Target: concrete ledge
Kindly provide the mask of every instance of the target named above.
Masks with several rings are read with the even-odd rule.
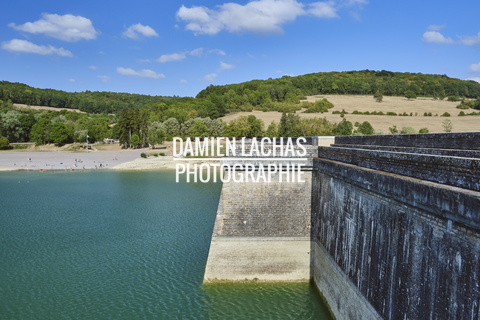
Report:
[[[204,283],[221,282],[243,282],[247,281],[282,282],[308,282],[310,279],[310,239],[303,237],[290,237],[286,238],[278,237],[214,237],[211,242],[209,255],[204,276]]]
[[[311,256],[312,254],[312,268],[313,280],[328,305],[331,312],[337,320],[349,319],[376,320],[383,319],[376,311],[353,283],[349,279],[342,270],[331,257],[323,246],[312,240]]]
[[[319,147],[319,155],[323,158],[344,162],[364,167],[408,176],[473,190],[480,191],[480,159],[445,156],[409,153],[348,148],[326,147]]]
[[[434,216],[444,219],[449,220],[475,230],[480,230],[480,193],[477,191],[473,191],[451,186],[444,185],[415,178],[375,170],[335,161],[318,158],[314,160],[314,167],[320,172],[327,175],[333,179],[365,189],[376,193],[388,199],[398,201],[404,205],[419,209]]]
[[[367,145],[345,144],[335,144],[334,147],[343,148],[366,149],[371,150],[388,151],[408,153],[427,154],[434,155],[449,156],[471,158],[480,158],[480,150],[469,150],[449,149],[427,148],[406,147],[384,146]]]
[[[464,132],[460,133],[443,133],[421,134],[381,135],[348,136],[339,136],[335,137],[335,144],[349,144],[366,145],[389,146],[400,146],[405,147],[428,148],[456,149],[471,150],[480,150],[480,132]]]

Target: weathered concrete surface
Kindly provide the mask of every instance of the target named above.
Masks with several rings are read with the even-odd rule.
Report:
[[[210,250],[204,278],[205,283],[213,282],[270,281],[285,281],[308,282],[310,279],[310,238],[303,238],[297,237],[293,238],[273,237],[214,237],[211,242]]]
[[[377,320],[382,318],[370,304],[353,283],[345,275],[343,271],[332,258],[323,246],[316,241],[312,241],[311,246],[311,253],[312,259],[311,263],[312,269],[311,273],[314,277],[314,282],[321,291],[322,295],[327,302],[331,313],[335,315],[337,319],[348,319]]]
[[[384,146],[367,145],[347,144],[335,144],[335,147],[340,148],[350,148],[365,149],[383,151],[390,151],[408,153],[426,154],[448,156],[458,157],[473,158],[480,158],[480,150],[472,150],[452,149],[430,148],[406,147]]]
[[[335,143],[335,137],[333,136],[318,136],[320,137],[316,137],[316,144],[313,145],[320,146],[330,146],[330,145]]]
[[[480,191],[480,159],[439,155],[387,151],[338,147],[319,147],[319,154],[324,158],[357,165],[362,167],[371,168],[387,172],[396,173],[408,176],[473,190]]]
[[[213,235],[214,237],[218,236],[259,237],[309,237],[311,228],[310,224],[311,210],[311,172],[303,172],[304,183],[291,182],[278,182],[278,175],[274,175],[271,182],[242,183],[230,181],[223,184]]]
[[[311,171],[303,172],[304,182],[279,182],[279,175],[274,175],[271,182],[242,183],[230,181],[223,184],[219,205],[204,278],[204,282],[221,281],[308,281],[310,277],[310,251],[311,215]]]
[[[385,146],[410,147],[421,148],[455,149],[472,150],[480,150],[480,132],[463,132],[461,133],[434,133],[430,134],[386,135],[351,136],[339,136],[335,137],[335,144],[351,144],[362,145]]]
[[[327,282],[322,275],[322,261],[316,258],[313,267],[315,281],[338,319],[364,319],[341,308],[358,291],[383,319],[480,319],[480,192],[453,187],[418,179],[324,159],[314,159],[314,166],[318,169],[314,171],[312,202],[312,241],[320,247],[324,247],[329,256],[343,273],[344,279]],[[341,290],[336,290],[335,285],[343,285],[349,284]]]

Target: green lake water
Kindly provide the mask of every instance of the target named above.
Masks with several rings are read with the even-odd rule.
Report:
[[[221,187],[220,183],[175,183],[175,171],[124,172],[104,171],[100,172],[20,172],[0,173],[0,319],[271,319],[331,319],[316,290],[308,284],[227,284],[201,285]]]

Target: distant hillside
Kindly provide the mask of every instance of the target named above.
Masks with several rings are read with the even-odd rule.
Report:
[[[157,103],[163,103],[167,104],[175,103],[183,98],[173,97],[154,96],[135,94],[107,92],[93,92],[89,91],[81,92],[68,92],[50,89],[42,89],[34,88],[25,84],[5,81],[0,81],[0,100],[6,101],[10,100],[14,103],[29,105],[73,109],[78,109],[85,112],[94,113],[113,113],[134,106],[139,107],[150,104]]]
[[[219,86],[209,86],[198,94],[196,98],[209,98],[213,100],[223,97],[227,109],[234,110],[239,110],[238,106],[251,105],[253,109],[263,110],[271,108],[263,108],[270,103],[294,103],[303,97],[322,94],[357,95],[372,95],[378,92],[385,96],[404,96],[408,94],[431,97],[442,99],[446,97],[453,96],[460,98],[480,98],[480,83],[452,78],[442,75],[435,75],[416,73],[405,73],[384,71],[361,70],[363,71],[333,72],[327,72],[315,73],[292,77],[286,76],[278,79],[254,80],[242,83]]]
[[[156,104],[163,110],[170,109],[176,118],[180,118],[176,113],[182,113],[184,118],[189,114],[206,117],[217,118],[234,111],[252,111],[252,110],[289,112],[301,109],[300,101],[307,96],[323,94],[348,95],[372,95],[378,92],[385,96],[424,96],[442,99],[452,96],[459,98],[480,98],[480,83],[450,78],[445,75],[430,75],[426,74],[363,70],[359,71],[314,73],[293,77],[285,76],[279,79],[255,80],[242,83],[218,86],[210,86],[200,92],[196,98],[154,96],[135,94],[108,92],[67,92],[58,90],[34,88],[25,84],[0,81],[0,100],[12,102],[18,104],[76,109],[91,113],[117,113],[124,109]]]

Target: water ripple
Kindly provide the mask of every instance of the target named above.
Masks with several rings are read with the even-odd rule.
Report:
[[[173,183],[174,172],[120,172],[50,173],[16,172],[12,173],[0,173],[0,189],[2,193],[2,205],[0,209],[0,319],[217,319],[327,319],[325,311],[312,288],[307,285],[288,284],[274,285],[210,285],[205,287],[201,285],[221,184],[209,184],[197,186]]]

